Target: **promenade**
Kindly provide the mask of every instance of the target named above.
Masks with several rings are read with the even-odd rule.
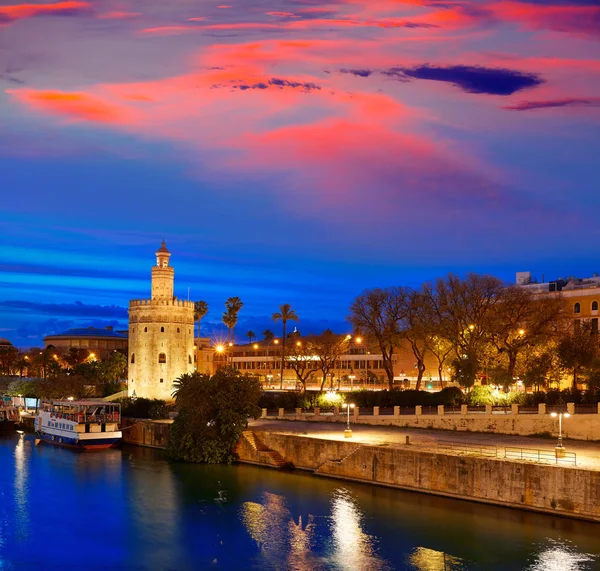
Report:
[[[474,447],[481,446],[497,446],[499,456],[504,456],[505,449],[540,450],[554,455],[554,448],[557,442],[557,438],[544,438],[498,434],[394,427],[390,426],[376,426],[351,423],[353,437],[348,439],[344,437],[345,423],[265,419],[250,420],[249,428],[254,431],[264,431],[296,435],[329,440],[353,442],[362,444],[392,447],[407,447],[406,438],[409,437],[410,446],[416,449],[437,450],[453,454],[451,443],[461,444]],[[571,441],[567,439],[562,442],[567,451],[576,454],[577,467],[592,470],[600,470],[600,442]],[[456,446],[454,453],[460,453],[460,446]],[[534,460],[524,459],[523,462],[531,462]]]

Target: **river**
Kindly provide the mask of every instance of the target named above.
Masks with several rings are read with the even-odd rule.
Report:
[[[91,571],[112,569],[137,570],[270,570],[325,571],[418,570],[422,571],[491,570],[558,571],[600,569],[600,525],[371,486],[320,478],[301,472],[284,472],[245,465],[223,466],[192,465],[167,462],[160,451],[134,447],[93,453],[80,453],[43,444],[36,446],[32,435],[17,435],[0,440],[0,571],[47,570],[53,569]]]

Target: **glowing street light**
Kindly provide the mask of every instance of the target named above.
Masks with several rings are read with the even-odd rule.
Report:
[[[353,403],[344,403],[343,402],[342,407],[347,410],[347,426],[344,432],[344,437],[347,438],[351,438],[352,436],[352,431],[350,427],[350,410],[355,408],[355,404]]]
[[[565,454],[565,448],[562,442],[562,418],[569,418],[570,414],[567,412],[563,413],[563,412],[558,413],[552,412],[550,416],[554,418],[559,417],[559,433],[557,446],[555,447],[556,457],[563,457]]]
[[[255,343],[253,346],[253,349],[257,350],[259,347],[259,345]]]

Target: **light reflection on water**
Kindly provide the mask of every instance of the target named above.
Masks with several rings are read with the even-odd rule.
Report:
[[[80,570],[82,560],[86,571],[116,569],[125,571],[214,569],[218,570],[363,571],[398,570],[421,571],[584,571],[600,569],[600,525],[577,521],[320,478],[297,472],[288,473],[248,466],[218,466],[171,464],[155,451],[136,448],[84,455],[48,446],[34,446],[30,436],[0,440],[0,571],[55,570]],[[69,561],[64,560],[65,540],[68,544]]]
[[[596,569],[600,568],[600,557],[591,554],[578,552],[568,541],[560,541],[549,539],[546,544],[539,546],[539,552],[535,557],[535,561],[525,569],[528,571],[579,571]],[[599,529],[598,541],[600,544],[600,531]]]

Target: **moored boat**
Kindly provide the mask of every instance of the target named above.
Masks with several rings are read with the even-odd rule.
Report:
[[[104,449],[118,446],[122,438],[120,427],[121,416],[119,404],[100,401],[61,401],[43,402],[35,420],[35,430],[41,440],[49,443],[86,450]]]
[[[20,417],[19,412],[17,408],[13,406],[0,405],[0,434],[5,434],[10,433],[15,431],[17,425],[20,421]]]

